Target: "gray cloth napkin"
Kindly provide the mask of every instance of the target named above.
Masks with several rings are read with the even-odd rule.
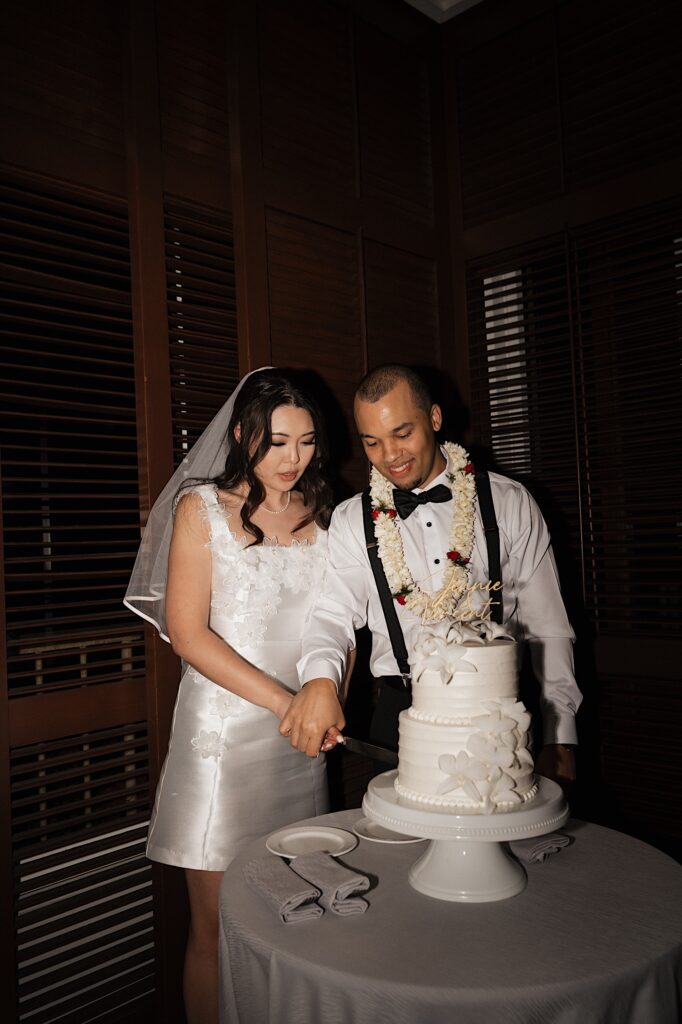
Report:
[[[367,901],[360,897],[355,897],[356,893],[367,891],[370,883],[367,877],[348,868],[338,862],[326,852],[318,851],[295,857],[291,863],[291,869],[321,890],[319,901],[321,906],[337,914],[344,915],[364,913],[368,906]]]
[[[570,844],[570,836],[555,832],[540,836],[517,840],[509,843],[510,850],[518,859],[527,863],[542,862],[549,856]]]
[[[320,890],[313,885],[305,883],[299,875],[294,873],[279,856],[269,855],[247,863],[243,868],[243,874],[247,882],[279,915],[284,923],[295,923],[320,917],[324,910],[315,901],[321,895]]]

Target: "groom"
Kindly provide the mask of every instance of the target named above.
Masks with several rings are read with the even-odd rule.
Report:
[[[575,714],[582,699],[574,678],[572,646],[574,636],[563,605],[547,527],[534,500],[521,484],[492,472],[488,477],[499,534],[501,590],[490,592],[487,546],[480,505],[472,489],[473,469],[461,447],[436,442],[443,416],[419,376],[407,366],[389,365],[370,371],[357,390],[354,408],[356,425],[373,470],[370,507],[364,515],[373,517],[379,536],[378,550],[392,595],[405,647],[409,651],[426,607],[426,622],[443,613],[466,618],[474,606],[489,614],[491,598],[502,601],[501,619],[508,632],[529,644],[533,668],[541,687],[544,747],[536,759],[537,771],[562,783],[575,778],[574,746],[576,742]],[[403,686],[368,554],[361,494],[336,508],[329,528],[329,554],[327,586],[311,618],[298,668],[302,684],[279,728],[295,747],[313,757],[346,725],[337,694],[349,648],[354,647],[354,631],[367,623],[372,633],[371,669],[386,697]],[[381,516],[382,506],[392,511]]]

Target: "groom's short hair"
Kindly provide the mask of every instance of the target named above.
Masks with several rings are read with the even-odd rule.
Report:
[[[356,392],[356,397],[371,404],[382,398],[398,384],[402,381],[406,382],[418,407],[429,414],[433,405],[433,401],[428,388],[418,373],[411,368],[401,364],[385,364],[368,372],[361,381]]]

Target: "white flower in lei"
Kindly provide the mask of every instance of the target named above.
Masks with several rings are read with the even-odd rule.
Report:
[[[447,442],[443,445],[449,460],[448,483],[453,495],[454,506],[443,586],[438,592],[425,591],[415,582],[407,565],[393,497],[393,485],[373,467],[370,478],[370,493],[379,555],[393,597],[427,622],[439,621],[452,615],[469,582],[469,564],[473,547],[476,492],[474,469],[467,453],[461,446]]]

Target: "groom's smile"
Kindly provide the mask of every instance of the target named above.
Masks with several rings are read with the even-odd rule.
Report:
[[[354,410],[356,422],[368,459],[384,477],[402,491],[426,487],[446,466],[434,433],[440,428],[442,418],[439,406],[433,405],[428,412],[417,403],[406,380],[400,382],[374,403],[356,397]]]

